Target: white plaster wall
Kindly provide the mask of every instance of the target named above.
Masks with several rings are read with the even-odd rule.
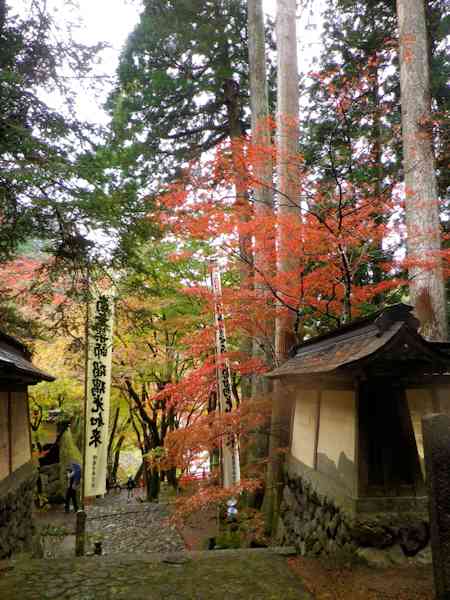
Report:
[[[302,390],[297,392],[293,422],[292,440],[291,447],[291,455],[313,469],[314,466],[314,450],[317,416],[318,394],[317,390]]]
[[[28,404],[26,392],[12,392],[11,406],[12,410],[12,442],[13,446],[12,459],[12,468],[15,470],[30,460],[31,456],[29,429],[29,425]]]
[[[8,446],[9,442],[8,429],[8,392],[0,392],[0,481],[6,478],[9,474],[9,450]]]
[[[354,462],[355,458],[355,399],[353,390],[345,390],[333,391],[327,390],[322,392],[320,414],[318,454],[324,454],[338,466],[339,461],[343,452],[346,458]]]

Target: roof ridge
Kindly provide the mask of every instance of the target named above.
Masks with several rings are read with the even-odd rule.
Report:
[[[397,303],[374,312],[369,315],[353,320],[349,323],[328,332],[310,338],[293,347],[290,353],[290,357],[294,357],[299,349],[331,338],[337,336],[341,337],[354,330],[358,330],[365,322],[368,325],[376,321],[381,317],[386,316],[386,319],[380,322],[381,327],[385,327],[386,322],[406,321],[413,318],[411,314],[413,307],[404,303]],[[380,329],[380,326],[376,326]]]

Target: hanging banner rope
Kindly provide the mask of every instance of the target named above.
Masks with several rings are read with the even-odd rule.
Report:
[[[106,488],[108,435],[109,425],[111,371],[113,335],[113,297],[111,292],[96,294],[90,303],[88,314],[88,352],[86,364],[85,434],[84,453],[84,497],[88,497],[105,494]]]
[[[211,280],[214,302],[215,321],[216,329],[216,348],[218,387],[218,391],[219,409],[222,414],[232,411],[233,407],[231,376],[228,360],[224,356],[227,350],[225,326],[222,303],[222,297],[220,272],[216,264],[211,264]],[[237,437],[234,433],[226,434],[225,440],[222,445],[222,460],[223,486],[226,488],[238,484],[240,480],[240,473],[239,450]]]

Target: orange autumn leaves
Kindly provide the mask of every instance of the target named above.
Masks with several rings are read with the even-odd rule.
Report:
[[[251,329],[247,322],[259,323],[266,315],[259,314],[259,310],[286,310],[297,311],[302,307],[311,308],[319,317],[322,312],[330,311],[338,318],[342,313],[343,295],[351,295],[356,311],[360,302],[366,302],[389,286],[385,281],[380,288],[375,285],[360,285],[356,274],[366,264],[374,261],[376,253],[389,235],[394,235],[388,218],[398,209],[395,197],[389,192],[376,194],[376,187],[369,182],[335,184],[317,177],[305,165],[301,155],[277,158],[289,162],[290,175],[298,179],[298,198],[284,198],[277,194],[276,181],[272,190],[276,206],[286,202],[292,206],[297,215],[277,215],[276,210],[256,210],[253,192],[257,188],[267,184],[256,178],[255,162],[266,160],[274,163],[277,159],[273,146],[265,149],[260,145],[254,148],[250,139],[243,139],[238,143],[222,145],[211,159],[186,171],[183,180],[174,184],[160,198],[163,225],[180,240],[180,252],[184,251],[182,247],[183,240],[198,240],[219,247],[231,261],[246,261],[254,276],[242,285],[236,285],[231,302],[236,306],[229,313],[232,320],[235,309],[239,311],[237,296],[241,295],[241,303],[252,309],[241,312],[245,331]],[[239,154],[240,180],[246,182],[247,202],[235,202],[234,169],[237,162],[230,157],[237,150]],[[239,251],[239,239],[243,236],[251,240],[258,253],[258,261],[256,265]],[[274,268],[276,261],[286,260],[295,255],[301,260],[293,262],[294,270],[277,273]],[[255,291],[258,281],[263,284],[272,302],[262,301]],[[277,230],[283,230],[283,247],[276,249],[275,238]],[[399,280],[394,280],[391,287],[398,286]]]

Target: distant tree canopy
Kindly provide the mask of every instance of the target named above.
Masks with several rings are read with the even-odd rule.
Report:
[[[97,85],[91,68],[104,44],[86,46],[78,43],[71,24],[52,15],[45,0],[29,1],[29,11],[18,13],[12,2],[0,0],[0,262],[2,266],[2,280],[0,286],[0,313],[3,329],[19,335],[37,331],[27,310],[30,304],[32,280],[41,265],[47,266],[46,277],[39,290],[43,302],[49,301],[53,292],[64,283],[64,294],[78,293],[83,289],[87,265],[110,263],[116,248],[120,262],[135,237],[149,237],[155,229],[147,217],[148,203],[134,204],[135,195],[127,189],[116,189],[109,155],[102,151],[100,127],[77,119],[73,81],[87,78],[90,86]],[[24,270],[13,260],[20,256],[23,265],[38,259],[33,275],[31,268],[22,278],[14,275]],[[18,307],[23,300],[25,307],[24,315]],[[27,292],[18,290],[25,281]]]
[[[358,194],[363,193],[369,200],[381,195],[392,195],[396,185],[403,181],[403,177],[397,19],[395,0],[329,0],[324,13],[323,50],[319,63],[311,79],[307,80],[304,91],[309,99],[308,106],[302,109],[300,147],[313,181],[320,181],[322,190],[328,199],[335,194],[346,194],[346,203],[356,203]],[[449,110],[448,88],[442,82],[449,77],[450,58],[446,41],[450,21],[448,5],[441,0],[427,1],[432,72],[432,98],[434,115],[436,163],[440,194],[443,199],[448,188],[448,134],[444,116]],[[376,283],[387,277],[381,265],[395,253],[395,247],[380,239],[371,249],[369,260],[362,264],[357,274],[360,283]],[[377,216],[378,221],[387,223],[392,215],[385,213]]]
[[[173,179],[190,160],[198,158],[201,153],[216,146],[231,134],[223,86],[230,78],[239,85],[241,105],[240,117],[242,132],[249,128],[248,70],[246,4],[245,0],[180,0],[174,1],[146,0],[140,21],[128,40],[120,61],[118,85],[107,103],[112,116],[113,144],[120,156],[120,163],[124,177],[138,177],[144,186],[154,190],[158,182]]]
[[[365,177],[377,181],[380,188],[402,179],[400,124],[400,88],[397,51],[398,39],[395,0],[330,0],[324,14],[323,51],[317,78],[309,88],[311,112],[302,137],[302,150],[310,163],[320,163],[328,169],[328,176],[333,176],[332,169],[336,168],[338,174],[350,180],[362,175],[354,166],[355,161],[350,149],[357,140],[371,144],[373,153],[373,168],[366,170]],[[444,197],[450,184],[448,166],[448,133],[444,119],[450,108],[450,96],[448,85],[450,74],[450,56],[447,39],[450,33],[450,10],[445,0],[426,1],[432,83],[433,109],[436,113],[436,148],[437,170],[440,193]],[[354,92],[351,104],[338,106],[337,95],[353,84]],[[335,160],[332,168],[330,157]]]
[[[0,0],[0,102],[2,107],[0,119],[0,262],[11,258],[19,244],[30,237],[53,240],[59,246],[67,242],[72,224],[84,217],[83,196],[88,190],[88,169],[79,156],[89,147],[88,139],[89,131],[86,125],[69,116],[72,102],[66,79],[62,75],[63,67],[81,77],[89,71],[91,62],[99,47],[86,47],[63,38],[42,2],[31,3],[31,11],[25,16],[16,16],[5,0]],[[52,93],[67,104],[67,114],[52,108],[48,100],[44,100],[44,93]]]

